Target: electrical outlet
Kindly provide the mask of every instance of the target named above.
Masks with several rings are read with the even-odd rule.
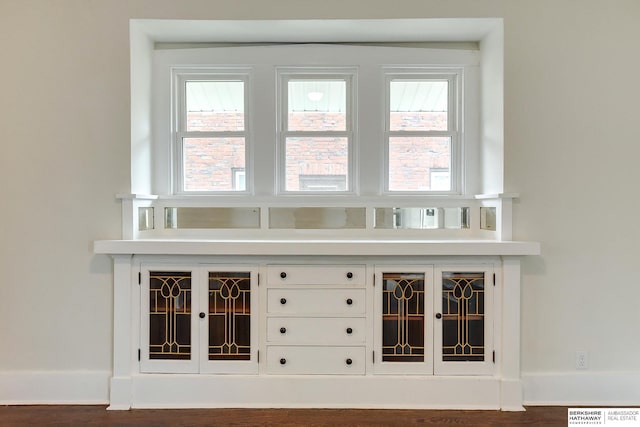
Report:
[[[588,367],[588,353],[585,351],[576,351],[576,356],[575,363],[576,369],[587,369]]]

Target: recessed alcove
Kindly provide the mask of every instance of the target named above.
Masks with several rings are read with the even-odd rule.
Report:
[[[503,194],[502,20],[498,19],[406,19],[398,20],[208,21],[132,20],[131,25],[132,178],[131,193],[118,195],[122,203],[122,240],[95,241],[94,251],[114,257],[114,366],[109,409],[140,407],[395,407],[523,410],[520,374],[520,257],[539,254],[539,243],[511,241],[511,207],[516,194]],[[365,194],[284,196],[280,194],[209,195],[193,196],[159,191],[154,178],[161,166],[154,141],[152,67],[154,48],[186,48],[196,44],[291,43],[411,44],[479,49],[480,60],[477,140],[468,146],[463,170],[475,178],[460,194],[420,195]],[[241,346],[242,358],[234,354]]]

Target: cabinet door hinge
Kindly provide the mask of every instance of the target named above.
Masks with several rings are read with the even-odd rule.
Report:
[[[138,283],[140,286],[141,282],[141,272],[139,272],[138,275]]]
[[[495,349],[492,354],[492,360],[495,365],[496,355]]]
[[[141,359],[141,349],[138,349],[138,361],[142,360]]]

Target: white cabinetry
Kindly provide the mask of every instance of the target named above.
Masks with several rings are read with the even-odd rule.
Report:
[[[444,267],[440,266],[434,269],[435,286],[434,301],[435,320],[434,333],[434,371],[438,374],[465,375],[484,375],[493,374],[495,367],[495,351],[493,338],[495,333],[494,312],[494,290],[497,286],[498,277],[492,265],[457,265]]]
[[[490,264],[478,264],[445,266],[435,265],[377,265],[375,269],[375,320],[374,324],[375,356],[374,369],[376,373],[396,374],[453,375],[466,374],[473,375],[490,374],[494,372],[494,354],[493,289],[495,285],[494,267]]]
[[[166,242],[121,241],[109,243],[114,259],[114,368],[111,383],[111,409],[174,407],[295,407],[523,409],[519,362],[520,259],[512,244],[425,243],[377,242],[366,245],[362,242],[321,243],[263,242],[251,246],[232,242]],[[317,254],[295,254],[313,249]]]
[[[141,327],[140,358],[140,371],[150,373],[257,373],[258,329],[258,301],[255,286],[257,282],[257,271],[256,267],[234,266],[144,264],[139,274],[140,290],[140,323]]]
[[[295,374],[335,374],[364,375],[366,366],[365,347],[366,283],[365,266],[357,265],[334,266],[324,265],[269,265],[267,269],[267,373],[284,375]]]
[[[383,265],[375,268],[375,293],[374,297],[375,315],[374,329],[375,335],[375,358],[374,369],[376,373],[399,374],[433,374],[433,359],[435,351],[433,340],[433,303],[434,299],[433,268],[429,266],[397,265],[399,266]]]

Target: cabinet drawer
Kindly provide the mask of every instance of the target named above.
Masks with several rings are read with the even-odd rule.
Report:
[[[269,286],[288,285],[343,285],[364,286],[365,282],[365,266],[361,265],[337,265],[306,266],[297,265],[293,266],[289,265],[272,265],[268,267],[267,281]]]
[[[365,313],[365,289],[268,289],[267,294],[267,309],[268,313],[313,315],[314,314],[337,315],[361,315]]]
[[[324,344],[347,345],[365,342],[366,335],[364,318],[322,318],[306,317],[302,318],[280,317],[271,317],[267,319],[267,342],[277,342],[289,344]]]
[[[308,346],[268,346],[267,351],[267,373],[287,375],[292,374],[330,374],[363,375],[365,371],[365,347],[330,347]]]

